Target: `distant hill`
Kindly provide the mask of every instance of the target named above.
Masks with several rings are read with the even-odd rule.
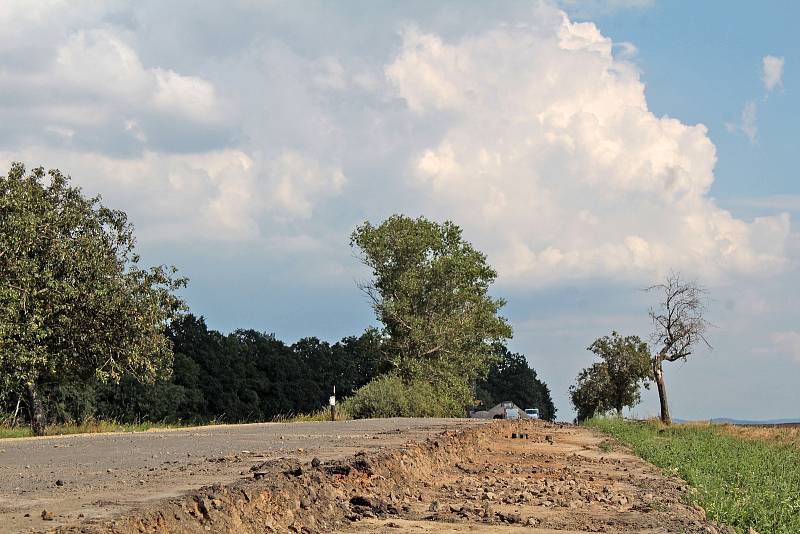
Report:
[[[676,423],[688,423],[702,421],[708,421],[715,424],[751,425],[800,425],[800,418],[771,419],[769,420],[745,420],[728,418],[722,417],[724,418],[713,418],[709,420],[689,420],[677,418],[672,419]]]
[[[771,425],[794,424],[800,424],[800,418],[773,419],[769,420],[743,420],[728,418],[714,418],[710,420],[712,423],[742,425]]]

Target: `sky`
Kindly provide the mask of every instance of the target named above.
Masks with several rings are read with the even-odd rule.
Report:
[[[580,369],[594,362],[588,344],[614,330],[648,339],[653,329],[647,314],[659,297],[643,290],[674,270],[708,288],[711,350],[700,347],[686,362],[668,363],[665,372],[674,417],[800,418],[800,314],[797,264],[800,257],[800,178],[795,160],[800,132],[800,52],[794,32],[800,5],[787,0],[764,3],[643,0],[531,1],[360,1],[106,2],[6,0],[0,8],[0,173],[14,161],[61,169],[86,191],[130,215],[144,262],[176,265],[191,281],[183,294],[192,311],[217,329],[256,328],[290,342],[310,335],[333,341],[375,325],[374,313],[356,283],[369,277],[349,244],[349,234],[363,220],[377,222],[394,213],[454,221],[499,272],[492,293],[509,301],[503,312],[515,329],[510,349],[523,353],[552,391],[561,419],[573,418],[566,391]],[[652,389],[632,414],[655,415],[659,400]]]

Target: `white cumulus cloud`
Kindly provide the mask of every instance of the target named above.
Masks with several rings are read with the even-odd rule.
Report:
[[[426,208],[462,222],[500,265],[502,276],[523,284],[543,284],[551,281],[599,276],[652,276],[671,268],[703,273],[710,280],[731,274],[775,272],[785,266],[784,246],[790,227],[788,215],[761,218],[749,223],[718,207],[708,195],[714,178],[715,150],[704,125],[687,125],[668,117],[656,117],[648,108],[638,70],[627,61],[618,61],[612,54],[613,43],[591,23],[572,23],[563,13],[542,6],[532,26],[504,27],[449,41],[440,36],[413,28],[404,31],[401,53],[386,68],[387,78],[412,111],[433,124],[446,124],[440,141],[420,151],[412,163],[413,184],[427,196]]]

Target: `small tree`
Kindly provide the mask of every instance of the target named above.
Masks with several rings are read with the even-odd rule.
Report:
[[[650,355],[647,345],[637,336],[623,336],[613,331],[611,336],[606,336],[596,339],[587,349],[603,360],[581,371],[574,386],[570,386],[570,394],[573,405],[578,413],[579,422],[600,412],[606,412],[613,409],[620,416],[624,407],[632,407],[640,402],[640,386],[647,388],[652,377]]]
[[[184,278],[175,278],[175,268],[156,267],[142,270],[134,250],[133,230],[124,212],[110,209],[102,205],[99,197],[87,198],[57,170],[46,172],[39,167],[26,176],[24,165],[14,163],[7,176],[0,177],[0,370],[0,390],[27,393],[32,431],[39,436],[44,433],[46,421],[40,390],[42,385],[56,381],[87,378],[93,375],[102,382],[119,380],[125,374],[152,381],[159,373],[170,369],[172,360],[171,344],[165,335],[165,325],[183,308],[183,302],[173,293],[187,282]]]
[[[657,309],[651,309],[649,313],[655,328],[651,338],[656,350],[652,357],[653,373],[659,395],[661,419],[664,424],[671,424],[671,420],[663,371],[663,361],[673,362],[680,359],[686,360],[693,352],[695,346],[700,343],[712,348],[704,335],[710,325],[704,318],[707,291],[694,281],[684,281],[678,273],[671,273],[663,283],[649,287],[647,291],[659,291],[663,298]]]
[[[632,407],[640,402],[640,387],[649,388],[649,382],[652,378],[650,351],[645,343],[637,336],[623,336],[613,331],[611,336],[606,336],[596,339],[588,349],[602,359],[608,378],[608,388],[605,393],[607,405],[616,410],[617,414],[621,415],[624,407]]]
[[[450,221],[439,225],[422,217],[415,219],[395,214],[376,227],[368,221],[356,228],[351,237],[351,246],[360,248],[362,262],[372,270],[373,280],[361,286],[371,300],[378,319],[383,323],[384,347],[397,375],[408,384],[419,378],[435,385],[439,394],[464,407],[472,402],[471,383],[486,374],[489,364],[495,357],[493,344],[510,338],[512,334],[510,324],[498,314],[505,301],[490,297],[487,291],[496,278],[496,271],[486,263],[486,256],[463,239],[461,229]]]
[[[570,399],[577,413],[577,421],[581,422],[592,417],[598,413],[608,412],[609,408],[607,392],[610,386],[610,382],[606,365],[602,363],[595,363],[591,367],[583,369],[579,374],[575,384],[569,387]]]

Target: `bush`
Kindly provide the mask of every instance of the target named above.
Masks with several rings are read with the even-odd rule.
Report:
[[[397,375],[385,375],[375,379],[355,392],[353,396],[344,401],[343,406],[347,413],[354,418],[425,417],[458,417],[464,415],[463,407],[459,406],[438,397],[432,385],[419,379],[405,385]]]

